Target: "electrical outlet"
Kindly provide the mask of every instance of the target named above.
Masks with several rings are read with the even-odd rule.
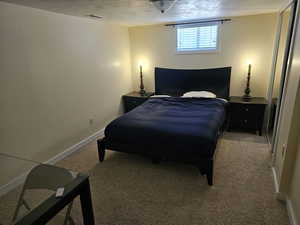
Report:
[[[91,127],[94,123],[94,120],[93,119],[89,119],[89,124]]]
[[[284,157],[286,150],[286,145],[284,143],[282,146],[282,157]]]

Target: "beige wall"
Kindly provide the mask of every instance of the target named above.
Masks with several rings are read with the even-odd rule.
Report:
[[[279,118],[277,138],[276,149],[276,157],[275,166],[277,173],[278,179],[280,182],[280,189],[285,192],[286,192],[290,177],[291,171],[295,157],[296,151],[298,145],[300,125],[300,121],[299,117],[300,111],[300,95],[299,90],[300,72],[299,74],[300,68],[299,62],[300,56],[300,31],[298,27],[295,36],[295,43],[290,62],[291,62],[290,69],[286,76],[285,85],[285,89],[283,95],[282,107]]]
[[[300,74],[300,66],[299,62],[300,56],[300,35],[299,33],[294,51],[294,56],[292,60],[291,72],[289,74],[286,96],[284,102],[282,115],[282,119],[279,125],[278,139],[276,163],[276,170],[279,182],[279,191],[284,194],[287,194],[288,200],[290,200],[296,217],[300,222],[300,194],[299,190],[300,162],[300,114],[300,92],[299,88]],[[282,154],[282,146],[286,145],[286,150],[284,154]]]
[[[300,179],[300,146],[299,144],[297,156],[295,161],[295,165],[289,192],[289,198],[292,204],[295,214],[297,220],[299,224],[300,220]]]
[[[282,194],[287,195],[288,201],[289,199],[294,210],[295,216],[300,222],[300,194],[299,190],[300,162],[300,120],[300,63],[300,26],[299,22],[296,26],[296,31],[294,37],[295,41],[290,60],[290,69],[287,75],[285,85],[285,90],[283,94],[283,103],[280,115],[280,121],[278,125],[278,140],[276,148],[276,157],[275,166],[279,183],[279,190]],[[287,147],[285,151],[283,151],[283,146]]]
[[[208,68],[228,66],[232,66],[231,95],[242,95],[245,87],[245,82],[247,71],[247,62],[252,60],[253,70],[251,82],[252,95],[257,96],[266,96],[270,74],[275,35],[277,20],[277,14],[265,14],[262,15],[239,17],[232,18],[232,22],[228,22],[221,25],[220,32],[220,42],[221,50],[217,53],[189,54],[188,55],[176,54],[176,29],[162,25],[135,27],[129,29],[131,44],[132,68],[135,89],[138,89],[138,67],[139,61],[143,61],[147,68],[145,68],[145,81],[146,89],[153,90],[154,88],[153,68],[156,66],[174,68]]]
[[[74,144],[104,127],[107,123],[118,115],[121,109],[121,95],[131,91],[132,87],[128,28],[89,19],[69,16],[0,2],[0,114],[0,152],[40,161],[45,161]],[[88,123],[91,118],[93,123]]]

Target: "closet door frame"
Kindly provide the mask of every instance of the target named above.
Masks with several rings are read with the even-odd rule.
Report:
[[[280,11],[278,26],[278,29],[276,37],[276,46],[274,50],[272,72],[270,82],[270,87],[268,91],[268,96],[269,106],[271,105],[272,99],[273,90],[276,72],[276,66],[278,58],[278,53],[280,41],[281,29],[283,20],[282,19],[285,12],[291,6],[291,13],[289,23],[289,31],[285,48],[283,62],[281,72],[280,88],[277,102],[277,106],[274,125],[274,129],[271,142],[271,150],[273,154],[273,164],[275,163],[276,155],[277,144],[278,138],[277,138],[282,112],[281,114],[282,108],[282,102],[284,102],[285,98],[286,89],[288,78],[290,67],[290,60],[292,53],[293,46],[294,40],[294,30],[296,15],[297,7],[297,0],[291,2]],[[270,114],[269,110],[267,129],[269,128]]]

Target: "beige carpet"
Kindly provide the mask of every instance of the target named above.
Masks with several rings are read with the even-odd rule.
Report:
[[[167,225],[274,225],[289,225],[288,218],[285,205],[275,200],[273,179],[270,167],[271,156],[264,138],[250,134],[226,133],[219,143],[217,158],[215,165],[215,184],[212,188],[207,185],[206,178],[200,175],[198,170],[194,167],[177,163],[165,162],[155,166],[149,159],[143,157],[109,151],[103,163],[98,163],[97,158],[96,143],[91,144],[83,151],[59,163],[60,166],[79,171],[89,171],[90,176],[94,210],[97,225],[128,225],[134,224],[152,225],[156,224]],[[80,209],[77,201],[73,213],[78,222],[80,216]]]
[[[164,162],[158,165],[152,164],[150,159],[138,156],[108,151],[104,163],[98,163],[96,143],[92,143],[81,151],[61,161],[58,165],[76,171],[90,173],[90,178],[95,218],[97,225],[203,225],[289,225],[288,218],[285,205],[275,200],[273,180],[270,165],[270,154],[265,139],[256,135],[237,133],[226,133],[220,141],[215,166],[215,178],[213,187],[208,186],[205,177],[201,176],[197,168],[179,163]],[[8,214],[14,209],[19,191],[8,194],[1,199],[0,210],[0,223],[5,224],[12,215]],[[81,217],[81,211],[78,199],[76,199],[72,213],[77,224],[82,224]],[[51,221],[51,224],[60,225],[57,221],[64,217],[59,217]]]

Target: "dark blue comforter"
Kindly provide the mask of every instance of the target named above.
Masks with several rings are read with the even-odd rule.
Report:
[[[168,98],[152,98],[136,108],[111,122],[105,129],[105,138],[107,143],[119,143],[134,148],[133,152],[138,152],[157,155],[168,156],[184,157],[185,156],[196,160],[199,157],[209,157],[213,155],[218,136],[218,133],[225,119],[225,101],[219,99],[197,98],[185,98],[172,97]]]

